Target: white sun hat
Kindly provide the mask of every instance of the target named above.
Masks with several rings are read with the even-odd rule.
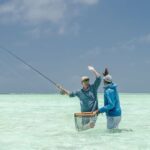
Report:
[[[106,75],[103,79],[104,81],[109,82],[111,83],[112,81],[112,76],[108,74],[109,75]]]
[[[82,83],[84,80],[89,80],[89,77],[87,76],[82,76],[81,79]]]

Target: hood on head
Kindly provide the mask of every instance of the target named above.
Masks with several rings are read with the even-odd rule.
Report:
[[[109,83],[112,83],[112,76],[109,74],[103,77],[104,82],[105,81]]]
[[[111,88],[112,89],[116,89],[117,88],[117,84],[113,83],[111,83],[109,84],[105,86],[104,85],[104,89]]]

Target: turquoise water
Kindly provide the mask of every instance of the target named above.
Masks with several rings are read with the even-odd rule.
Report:
[[[87,131],[81,132],[76,132],[74,125],[74,120],[73,116],[74,112],[79,112],[80,108],[79,101],[76,97],[72,99],[65,96],[55,95],[0,95],[0,150],[101,150],[125,150],[129,149],[134,150],[150,150],[150,94],[122,94],[120,95],[123,112],[123,117],[120,126],[121,129],[132,129],[133,131],[128,132],[124,131],[115,133],[111,133],[106,130],[106,124],[105,115],[100,115],[95,128]],[[102,102],[102,95],[99,95],[99,102],[101,106]]]

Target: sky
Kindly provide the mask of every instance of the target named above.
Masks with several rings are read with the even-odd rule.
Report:
[[[13,52],[56,82],[62,85],[66,88],[71,91],[77,90],[81,88],[80,77],[83,75],[88,75],[91,79],[91,83],[94,82],[95,78],[93,74],[87,70],[87,65],[93,65],[101,74],[106,66],[109,70],[114,82],[118,84],[118,89],[120,92],[131,93],[146,93],[150,92],[150,21],[150,1],[148,0],[65,0],[0,0],[0,45],[8,49]],[[29,68],[0,49],[0,93],[52,93],[57,91],[54,86]],[[98,91],[103,92],[103,83]]]

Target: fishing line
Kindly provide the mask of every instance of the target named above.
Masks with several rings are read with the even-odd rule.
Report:
[[[14,53],[12,52],[8,49],[1,46],[0,45],[0,49],[6,52],[13,57],[24,64],[25,65],[27,66],[32,70],[37,73],[45,79],[51,83],[59,89],[62,89],[62,87],[58,84],[52,80],[44,74],[42,73],[37,69],[28,63],[23,59]]]

